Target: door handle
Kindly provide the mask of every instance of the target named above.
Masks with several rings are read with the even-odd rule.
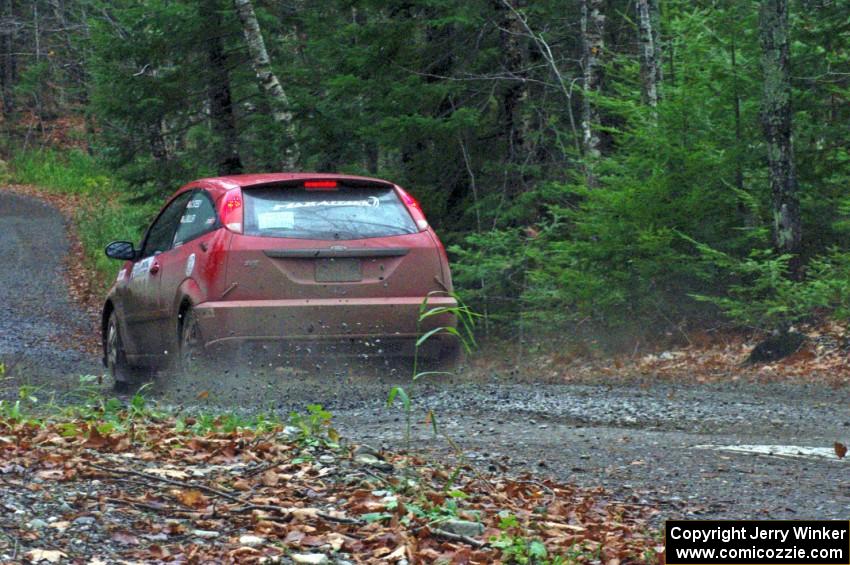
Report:
[[[152,274],[157,274],[160,270],[160,264],[156,262],[154,262],[149,269],[149,273]]]

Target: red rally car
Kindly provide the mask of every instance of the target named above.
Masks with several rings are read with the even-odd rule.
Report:
[[[102,316],[103,360],[119,388],[152,371],[168,368],[186,369],[218,349],[260,346],[262,350],[275,349],[280,357],[308,349],[313,353],[332,343],[329,352],[355,354],[366,345],[382,344],[371,355],[411,356],[416,337],[434,327],[455,325],[454,317],[446,313],[419,321],[420,305],[427,296],[429,306],[454,306],[451,275],[445,249],[427,221],[417,201],[397,185],[384,180],[348,175],[303,173],[241,175],[198,180],[185,185],[170,198],[146,232],[138,248],[131,242],[119,241],[107,245],[107,256],[125,261],[104,303]],[[420,354],[445,366],[454,364],[460,349],[453,336],[439,334],[424,344]]]

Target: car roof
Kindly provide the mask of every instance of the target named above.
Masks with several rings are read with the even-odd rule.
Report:
[[[353,175],[333,173],[304,172],[296,173],[270,173],[234,175],[205,178],[191,182],[187,186],[204,186],[210,188],[217,188],[225,190],[277,183],[287,181],[313,179],[342,180],[354,180],[379,183],[386,185],[393,185],[393,183],[382,179]]]

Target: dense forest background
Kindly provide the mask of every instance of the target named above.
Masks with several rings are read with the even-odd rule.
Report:
[[[485,316],[484,332],[532,337],[573,335],[622,346],[649,335],[686,335],[693,328],[732,326],[781,331],[815,316],[847,317],[850,276],[850,0],[324,0],[0,0],[0,84],[5,151],[14,178],[88,195],[92,209],[80,219],[84,242],[96,253],[108,239],[136,235],[165,196],[186,181],[207,175],[294,169],[361,173],[395,180],[416,195],[451,252],[457,288]]]

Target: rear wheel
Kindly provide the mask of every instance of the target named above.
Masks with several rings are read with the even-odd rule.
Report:
[[[108,321],[105,339],[106,364],[114,383],[114,389],[118,392],[126,392],[141,379],[143,375],[142,371],[128,364],[116,313],[112,311]]]
[[[195,374],[203,369],[205,357],[203,347],[203,342],[196,314],[190,306],[183,312],[180,330],[179,371],[185,374]]]

